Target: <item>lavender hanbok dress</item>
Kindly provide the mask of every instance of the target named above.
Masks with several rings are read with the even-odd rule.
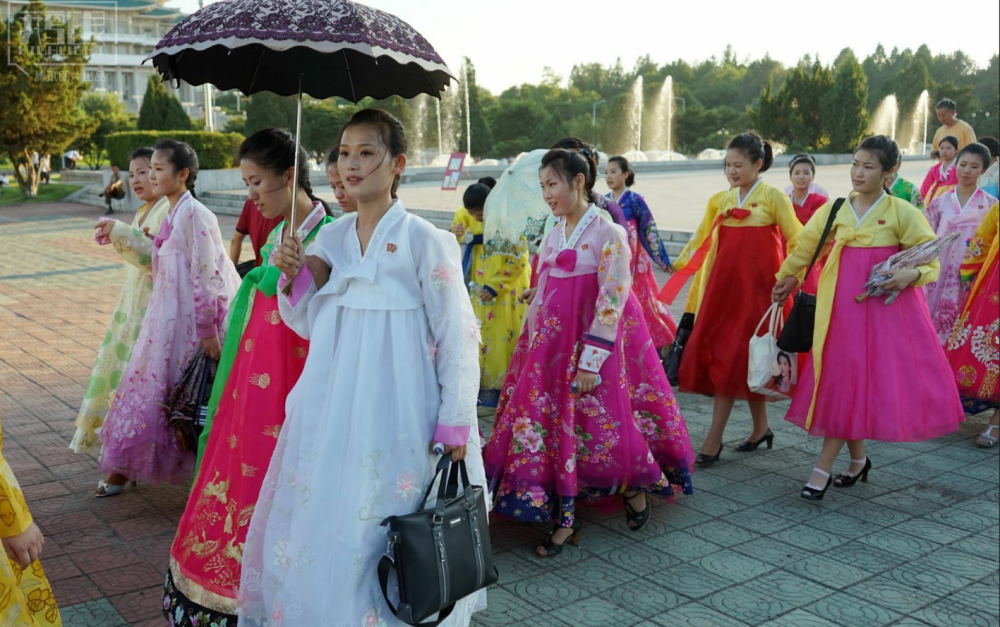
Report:
[[[120,473],[132,480],[143,480],[151,483],[184,481],[189,478],[194,465],[194,452],[179,447],[173,430],[168,426],[163,405],[168,395],[199,348],[201,339],[218,336],[222,342],[228,305],[237,290],[239,278],[223,244],[217,218],[189,193],[185,193],[169,213],[153,243],[153,289],[142,328],[134,346],[111,409],[99,434],[104,446],[99,468],[106,473]]]

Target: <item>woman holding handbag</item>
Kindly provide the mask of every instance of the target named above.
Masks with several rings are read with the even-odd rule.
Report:
[[[178,483],[189,479],[194,465],[195,452],[180,445],[167,421],[165,401],[198,351],[203,350],[209,358],[218,359],[221,353],[225,319],[229,305],[239,283],[239,278],[223,244],[216,217],[194,198],[193,191],[198,169],[197,154],[186,144],[167,138],[157,143],[151,162],[150,180],[155,194],[165,196],[171,205],[152,246],[153,288],[143,322],[110,412],[100,433],[103,447],[99,468],[109,475],[116,474],[131,482],[141,479],[153,483],[164,481]]]
[[[712,424],[697,460],[699,465],[709,466],[719,461],[723,451],[724,432],[737,399],[747,399],[753,421],[753,431],[735,450],[750,453],[765,444],[770,448],[774,438],[768,424],[766,396],[751,392],[747,382],[747,365],[749,361],[749,341],[754,335],[760,317],[770,306],[769,290],[773,276],[785,258],[783,239],[792,247],[802,227],[795,214],[789,197],[760,178],[773,164],[773,148],[754,133],[748,131],[731,140],[726,156],[726,172],[732,188],[721,200],[717,216],[707,212],[698,233],[705,234],[697,251],[690,258],[700,260],[703,265],[689,261],[683,265],[686,272],[702,272],[700,299],[697,317],[680,366],[679,379],[681,389],[714,397]]]
[[[940,384],[953,376],[931,322],[922,290],[914,289],[938,278],[939,262],[912,269],[892,270],[884,288],[902,291],[895,302],[887,306],[880,298],[855,302],[874,266],[895,253],[936,238],[920,211],[907,202],[889,195],[885,188],[899,163],[899,147],[885,135],[867,138],[856,151],[851,171],[854,190],[832,221],[828,243],[829,256],[821,275],[817,297],[811,361],[804,370],[786,419],[824,440],[822,452],[800,496],[812,500],[821,500],[831,485],[844,488],[866,480],[872,465],[865,452],[864,439],[899,442],[930,440],[955,430],[964,417],[956,389]],[[815,258],[835,203],[822,207],[800,235],[799,243],[777,274],[772,296],[775,302],[785,302],[798,285],[810,259]],[[834,461],[846,444],[851,452],[851,465],[836,478],[831,477]]]
[[[376,568],[388,544],[380,524],[386,517],[414,513],[435,471],[434,442],[456,461],[464,459],[473,483],[485,485],[476,420],[479,330],[463,279],[460,250],[454,236],[413,215],[391,194],[406,165],[406,133],[398,119],[381,109],[365,109],[355,114],[342,131],[337,169],[358,209],[322,229],[307,253],[297,237],[283,241],[274,256],[274,263],[291,282],[279,281],[278,302],[282,321],[311,344],[302,374],[287,399],[285,419],[252,517],[242,558],[240,626],[283,625],[401,625],[383,598]],[[443,627],[467,627],[474,612],[485,607],[485,590],[459,601]]]

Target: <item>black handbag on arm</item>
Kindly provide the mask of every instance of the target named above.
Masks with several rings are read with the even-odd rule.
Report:
[[[777,343],[778,348],[784,351],[792,353],[807,353],[812,349],[816,307],[816,296],[806,293],[800,288],[795,297],[793,305]],[[835,219],[846,199],[838,198],[835,202],[830,213],[821,238],[804,277],[808,278],[821,253],[831,231]]]
[[[450,615],[458,601],[497,582],[500,576],[493,561],[484,488],[470,484],[464,460],[452,465],[450,455],[445,455],[438,464],[436,473],[417,511],[411,514],[386,518],[379,525],[388,527],[386,553],[378,563],[378,576],[385,601],[397,619],[409,625],[424,627],[435,627]],[[389,575],[395,569],[400,603],[397,609],[388,595]],[[436,504],[433,509],[425,509],[431,490],[440,477],[440,482]],[[435,615],[437,620],[422,622]],[[459,474],[464,488],[457,481]]]
[[[669,346],[663,359],[664,370],[671,385],[676,386],[679,382],[679,370],[684,349],[692,333],[695,319],[695,313],[684,313],[678,326],[677,332],[674,340]]]

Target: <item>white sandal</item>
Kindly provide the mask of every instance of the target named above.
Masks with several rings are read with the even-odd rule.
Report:
[[[998,425],[988,425],[986,431],[979,436],[976,441],[977,445],[983,448],[994,448],[998,443],[998,439],[992,436],[993,430],[998,429]]]
[[[95,497],[99,498],[110,497],[118,495],[125,491],[135,487],[136,483],[135,481],[128,481],[122,485],[109,484],[104,478],[98,482],[98,492],[95,493]]]

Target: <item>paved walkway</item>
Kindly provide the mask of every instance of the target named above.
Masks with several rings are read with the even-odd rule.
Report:
[[[490,607],[474,624],[486,626],[654,627],[767,625],[772,627],[969,626],[1000,625],[1000,517],[998,452],[977,449],[972,440],[986,416],[975,417],[956,434],[918,445],[872,444],[872,481],[846,491],[833,491],[819,505],[803,501],[796,495],[817,454],[818,443],[781,421],[782,405],[774,406],[775,450],[736,455],[731,448],[747,430],[750,418],[744,405],[735,412],[723,464],[695,475],[697,495],[655,508],[650,523],[641,533],[630,533],[621,514],[587,513],[582,547],[570,547],[559,557],[545,562],[531,556],[544,528],[495,521],[492,535],[502,583],[490,592]],[[4,452],[20,480],[33,513],[47,538],[43,560],[68,627],[163,626],[161,589],[169,545],[187,496],[187,486],[142,487],[120,498],[98,500],[91,495],[99,475],[94,457],[78,456],[68,450],[75,414],[120,286],[121,270],[114,251],[94,245],[89,228],[100,212],[96,208],[64,204],[0,211],[0,382],[0,409],[4,431]],[[700,444],[710,421],[711,399],[680,395],[693,441]],[[234,219],[222,218],[224,235],[231,233]],[[490,428],[490,416],[483,416],[484,432]]]

